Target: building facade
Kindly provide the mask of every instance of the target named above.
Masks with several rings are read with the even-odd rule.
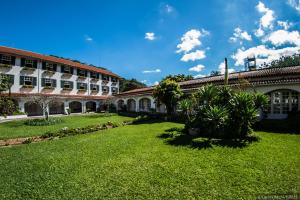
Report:
[[[267,118],[278,119],[286,118],[291,111],[300,111],[300,66],[295,66],[293,67],[277,68],[253,69],[250,71],[238,72],[229,74],[229,85],[234,88],[238,88],[250,92],[259,92],[268,95],[270,100],[270,104],[267,115]],[[152,95],[154,87],[148,87],[129,91],[118,94],[114,99],[114,102],[118,110],[124,109],[124,104],[128,111],[139,112],[148,112],[153,111],[162,112],[166,112],[165,106],[156,104],[155,100]],[[197,91],[202,86],[207,84],[224,85],[224,78],[223,74],[218,76],[213,76],[190,80],[189,81],[181,82],[179,84],[184,93],[188,94]]]
[[[10,95],[15,101],[21,111],[26,112],[29,116],[40,115],[44,115],[40,107],[32,102],[32,98],[36,96],[42,96],[53,99],[48,107],[48,113],[53,114],[80,113],[99,110],[106,100],[112,96],[118,94],[119,90],[119,76],[107,70],[61,58],[53,56],[49,56],[22,50],[0,46],[0,76],[7,76],[10,80],[11,85],[10,90],[1,95]]]

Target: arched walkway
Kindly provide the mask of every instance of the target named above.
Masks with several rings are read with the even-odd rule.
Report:
[[[64,114],[64,102],[56,101],[49,104],[49,113],[50,115],[55,114]]]
[[[275,90],[268,93],[266,94],[269,96],[270,100],[269,108],[268,110],[268,114],[276,118],[276,115],[278,118],[285,117],[286,117],[289,112],[294,111],[299,111],[300,109],[300,101],[299,103],[300,97],[300,93],[296,91],[292,90],[283,89],[281,90]]]
[[[136,101],[133,99],[129,99],[127,102],[127,107],[128,111],[134,112],[135,110],[136,112]]]
[[[86,102],[86,111],[89,112],[96,112],[96,102],[90,101],[88,102]]]
[[[148,98],[143,98],[139,100],[139,111],[142,112],[149,112],[151,108],[151,100]]]
[[[81,113],[82,111],[82,104],[80,102],[76,101],[73,101],[69,103],[69,106],[71,113]]]
[[[125,108],[125,104],[124,100],[121,99],[117,101],[117,110],[124,110]]]
[[[33,102],[26,102],[24,105],[24,109],[28,116],[39,116],[43,115],[43,112],[41,107],[37,104]]]

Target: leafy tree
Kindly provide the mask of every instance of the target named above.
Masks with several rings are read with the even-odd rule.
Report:
[[[35,96],[28,95],[29,101],[30,102],[33,104],[37,104],[42,110],[45,120],[49,120],[49,114],[48,109],[50,105],[56,101],[58,97],[54,96],[37,95]]]
[[[135,89],[143,88],[147,86],[145,84],[140,82],[135,79],[129,79],[131,80],[123,79],[121,80],[120,81],[120,92],[123,92]]]
[[[5,116],[13,114],[18,109],[16,105],[13,100],[9,97],[5,96],[1,96],[0,99],[0,115]]]
[[[175,81],[173,80],[168,79],[161,81],[160,84],[156,86],[153,92],[154,99],[155,97],[157,101],[165,104],[167,110],[167,114],[170,115],[174,112],[176,106],[178,101],[179,101],[183,94],[183,93],[180,88],[179,84]]]
[[[176,82],[179,82],[191,80],[193,79],[193,76],[189,75],[182,74],[178,74],[176,75],[169,75],[167,76],[163,79],[161,80],[163,81],[167,79],[172,80]]]
[[[221,75],[221,72],[219,71],[211,71],[210,75],[212,76],[216,76]]]
[[[5,91],[9,90],[10,86],[10,81],[8,77],[2,74],[0,74],[0,93]]]
[[[300,54],[293,54],[295,55],[287,56],[283,56],[280,58],[276,60],[274,60],[269,63],[264,63],[262,66],[262,67],[267,68],[283,67],[298,66],[300,65]]]

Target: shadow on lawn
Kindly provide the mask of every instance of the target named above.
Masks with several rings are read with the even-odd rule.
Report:
[[[250,136],[246,138],[242,139],[212,139],[200,137],[197,137],[189,135],[183,132],[183,129],[176,128],[172,128],[167,130],[163,133],[158,136],[159,138],[164,139],[165,143],[170,145],[179,146],[187,146],[193,148],[202,149],[213,148],[213,146],[218,146],[234,148],[241,148],[246,147],[252,143],[260,140],[257,136]]]

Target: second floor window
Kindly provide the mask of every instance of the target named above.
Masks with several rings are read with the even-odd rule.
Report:
[[[37,61],[35,60],[29,59],[21,58],[21,67],[36,68],[37,68]]]
[[[41,82],[43,87],[54,87],[52,88],[56,87],[56,80],[55,79],[43,78],[42,77]]]
[[[98,92],[99,90],[99,86],[95,84],[91,84],[90,87],[91,91],[97,92],[96,91]]]
[[[62,80],[61,83],[61,88],[66,89],[73,89],[73,82],[71,81],[66,81]]]
[[[77,83],[77,89],[80,90],[86,90],[87,88],[87,84],[85,83]]]
[[[102,86],[102,92],[104,93],[108,93],[109,91],[109,87],[107,86]]]
[[[26,76],[20,76],[20,85],[27,86],[36,86],[37,82],[37,81],[36,77]]]

